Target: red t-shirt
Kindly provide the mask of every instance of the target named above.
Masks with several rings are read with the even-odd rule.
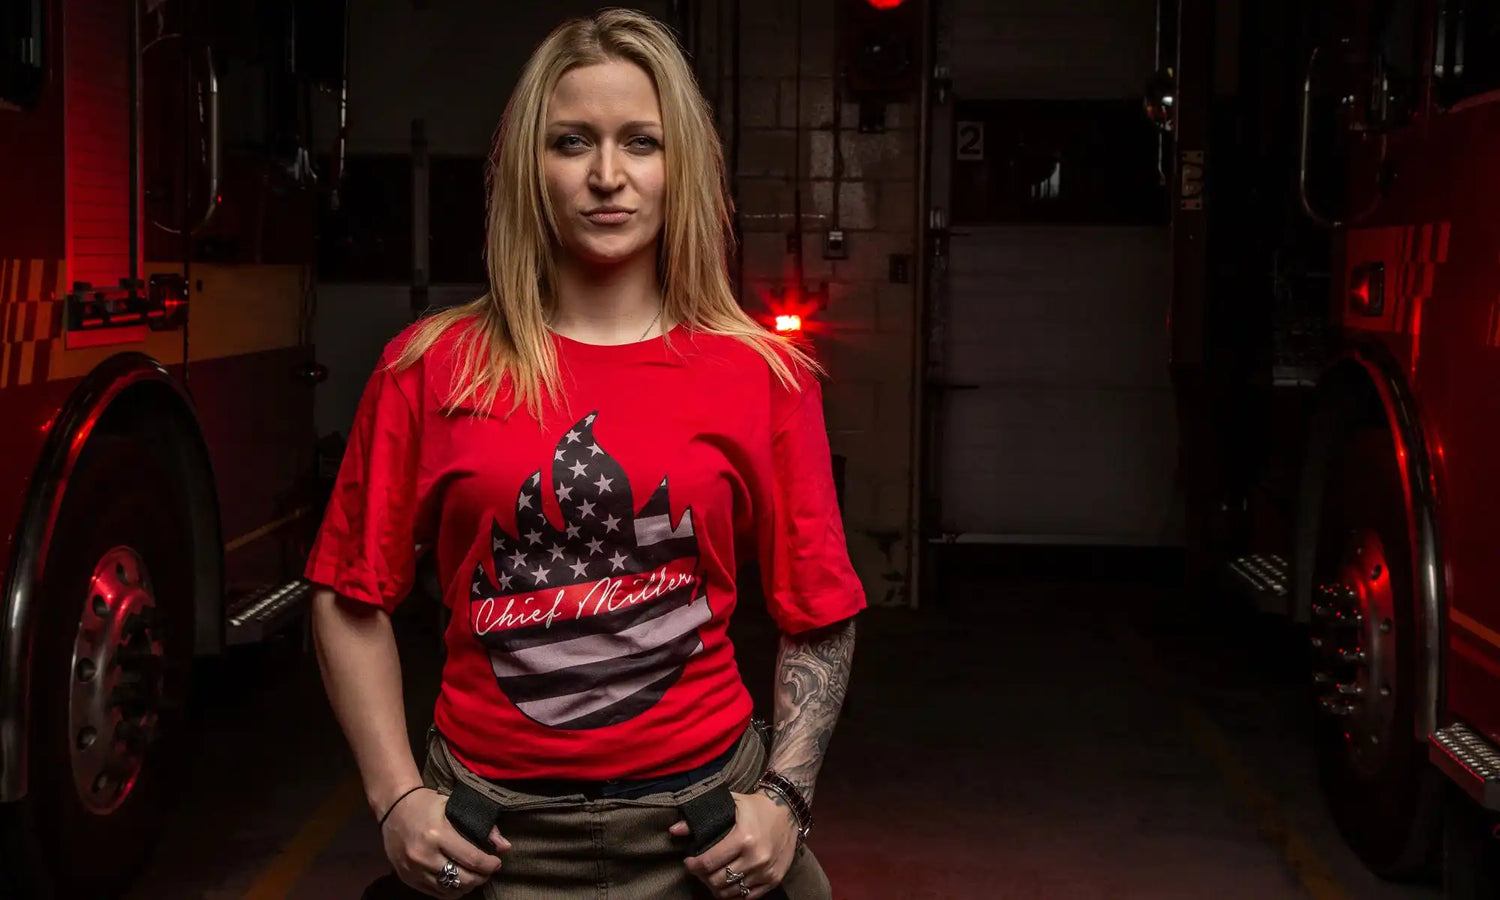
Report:
[[[353,599],[393,609],[411,590],[418,546],[433,547],[445,604],[454,612],[446,636],[448,654],[434,719],[458,759],[480,775],[497,779],[542,777],[594,780],[656,776],[698,766],[726,750],[747,723],[752,707],[725,631],[736,602],[735,571],[745,553],[758,554],[771,614],[784,632],[795,633],[844,620],[865,607],[864,592],[850,564],[833,482],[819,383],[804,371],[800,390],[785,390],[763,358],[739,341],[679,327],[666,339],[603,347],[555,336],[567,409],[553,408],[541,424],[522,408],[511,415],[503,388],[491,416],[441,409],[451,384],[457,328],[451,329],[417,364],[399,373],[388,370],[411,330],[391,341],[367,387],[305,577]]]

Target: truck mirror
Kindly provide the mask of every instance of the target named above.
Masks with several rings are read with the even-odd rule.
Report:
[[[1175,74],[1171,66],[1156,71],[1146,84],[1143,97],[1143,107],[1147,117],[1161,132],[1170,134],[1175,130],[1176,94]]]

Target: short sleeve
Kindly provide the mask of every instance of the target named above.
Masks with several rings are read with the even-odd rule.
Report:
[[[761,534],[760,562],[769,611],[783,633],[794,634],[836,623],[860,612],[866,605],[863,587],[851,565],[833,477],[831,455],[824,417],[821,387],[817,379],[808,374],[801,379],[801,390],[794,393],[773,385],[777,395],[772,405],[772,427],[770,508],[765,514]]]
[[[367,384],[351,427],[350,436],[325,514],[305,570],[306,579],[352,599],[392,610],[409,594],[415,579],[417,529],[422,503],[419,493],[420,422],[411,400],[384,357]]]

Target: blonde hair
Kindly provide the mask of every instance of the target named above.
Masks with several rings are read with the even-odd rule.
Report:
[[[539,419],[544,395],[556,402],[561,396],[558,363],[545,318],[554,303],[556,223],[544,186],[541,161],[546,104],[558,80],[571,69],[617,60],[636,64],[652,78],[662,110],[666,175],[666,201],[657,264],[664,296],[663,318],[695,330],[737,338],[759,353],[782,383],[795,390],[794,364],[819,373],[820,367],[796,345],[766,330],[740,307],[728,282],[727,255],[732,249],[729,200],[725,193],[722,149],[706,102],[671,32],[651,17],[629,10],[607,9],[561,24],[539,46],[526,65],[503,114],[491,157],[486,244],[487,292],[474,301],[429,315],[418,324],[393,366],[399,369],[415,364],[450,327],[462,326],[448,406],[468,405],[490,413],[504,380],[509,377],[513,395],[512,411],[523,404]]]

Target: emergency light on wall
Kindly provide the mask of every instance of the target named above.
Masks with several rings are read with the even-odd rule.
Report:
[[[828,307],[829,295],[826,283],[819,283],[815,286],[808,285],[799,291],[795,285],[771,286],[763,296],[765,312],[760,318],[762,324],[784,335],[819,332],[820,327],[816,319],[817,314]]]

